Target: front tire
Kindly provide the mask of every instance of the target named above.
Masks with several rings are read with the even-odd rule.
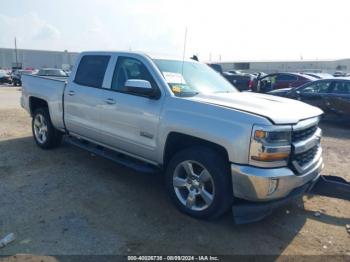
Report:
[[[232,185],[229,173],[229,164],[225,157],[217,151],[203,146],[196,146],[181,151],[175,154],[168,164],[166,171],[166,184],[169,195],[174,203],[180,211],[193,217],[203,219],[211,219],[218,218],[229,210],[232,205],[233,200]]]
[[[62,133],[55,129],[51,122],[49,112],[47,108],[38,108],[40,109],[36,109],[33,115],[32,122],[32,130],[34,139],[36,143],[40,148],[45,149],[49,149],[57,147],[61,142],[62,138]]]

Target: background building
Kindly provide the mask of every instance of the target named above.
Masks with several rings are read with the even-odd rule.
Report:
[[[256,61],[250,62],[246,61],[242,62],[217,62],[222,65],[224,71],[235,70],[233,69],[240,70],[256,72],[262,71],[268,73],[279,72],[283,71],[296,72],[307,72],[305,71],[314,72],[325,72],[333,74],[335,71],[339,71],[350,72],[350,59],[342,59],[338,60],[311,60],[289,61]]]
[[[66,67],[72,67],[78,55],[76,52],[60,51],[33,50],[26,49],[17,49],[17,63],[22,66],[23,69],[28,68],[40,68],[45,67],[56,68],[60,68],[69,69]],[[9,48],[0,48],[0,68],[5,69],[10,69],[16,66],[16,54],[15,49]]]

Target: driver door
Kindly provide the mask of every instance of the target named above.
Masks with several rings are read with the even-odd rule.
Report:
[[[332,83],[332,81],[315,81],[301,88],[300,88],[296,91],[297,95],[297,99],[304,102],[309,104],[320,108],[323,110],[327,110],[327,106],[324,98],[329,92],[330,87]]]

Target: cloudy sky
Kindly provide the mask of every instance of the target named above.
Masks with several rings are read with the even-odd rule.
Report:
[[[153,53],[176,56],[182,56],[185,28],[188,27],[186,55],[198,54],[201,60],[227,60],[273,60],[328,59],[350,57],[349,11],[350,3],[346,0],[219,0],[212,1],[202,0],[68,0],[53,1],[42,0],[10,0],[2,3],[0,11],[0,47],[13,47],[14,37],[18,37],[18,48],[79,51],[88,50],[140,50]]]

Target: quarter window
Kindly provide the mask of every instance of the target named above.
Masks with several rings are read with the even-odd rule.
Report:
[[[80,85],[88,86],[92,87],[101,88],[110,57],[111,56],[99,55],[85,55],[81,60],[78,67],[74,82]]]

